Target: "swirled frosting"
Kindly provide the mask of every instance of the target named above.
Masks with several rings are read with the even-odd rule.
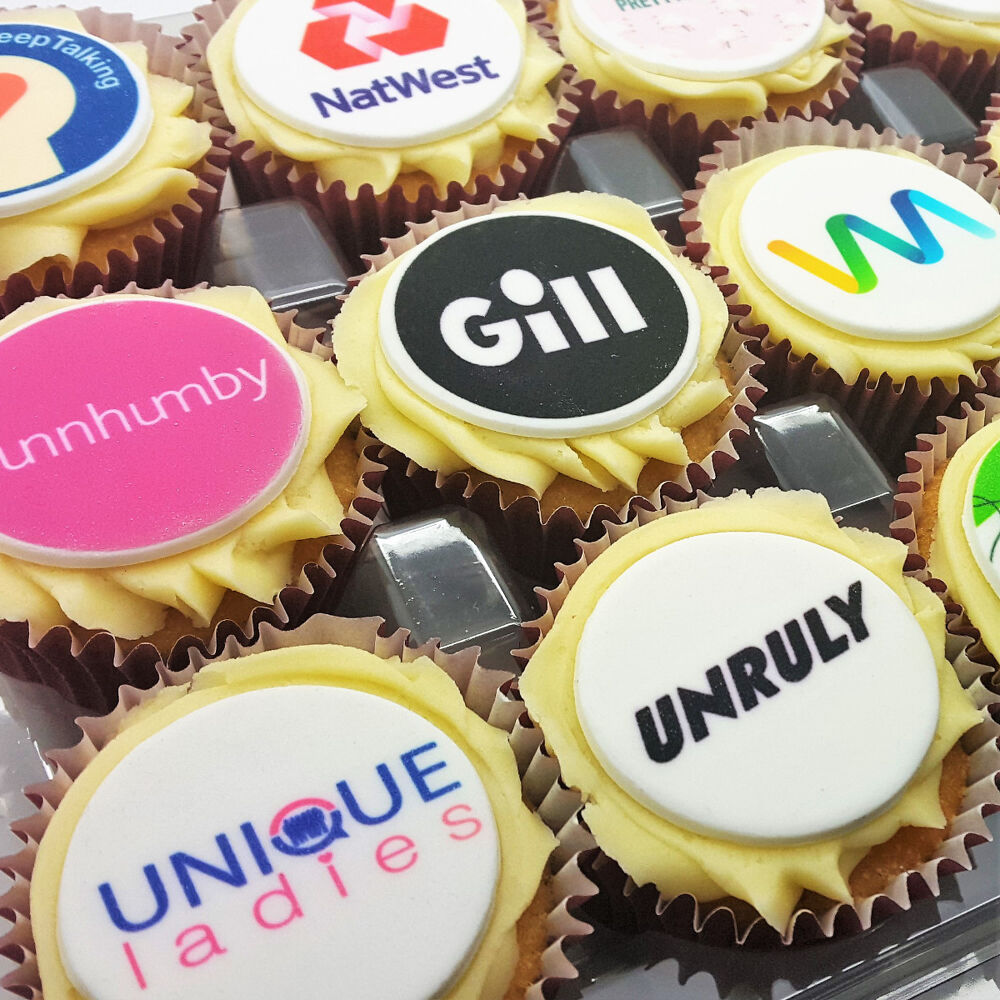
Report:
[[[87,629],[104,629],[123,639],[135,639],[155,633],[164,626],[169,609],[176,609],[196,627],[207,627],[228,590],[267,604],[292,577],[295,543],[337,534],[344,511],[325,468],[326,460],[364,403],[360,395],[347,387],[333,365],[287,345],[263,297],[254,289],[234,287],[177,292],[175,298],[227,311],[259,329],[283,349],[304,374],[312,404],[312,417],[305,451],[285,490],[272,502],[228,535],[177,555],[119,568],[69,568],[39,565],[0,553],[0,619],[28,622],[34,637],[55,626],[75,624]],[[0,335],[33,319],[64,308],[64,302],[44,297],[22,307],[0,322]],[[206,456],[205,475],[211,475],[211,456]]]
[[[234,70],[234,44],[241,21],[257,0],[244,0],[213,37],[206,55],[224,108],[239,138],[252,140],[261,150],[272,150],[313,168],[326,187],[342,179],[350,197],[355,197],[362,184],[371,184],[376,195],[388,190],[402,175],[419,172],[428,175],[442,195],[450,182],[465,184],[477,173],[495,170],[500,162],[507,138],[535,142],[547,135],[556,115],[556,102],[546,87],[562,69],[562,60],[527,23],[523,5],[517,0],[496,0],[520,31],[524,47],[524,64],[514,95],[495,117],[459,135],[414,146],[395,148],[370,148],[348,145],[306,134],[279,119],[255,103],[241,88]]]
[[[729,396],[715,361],[728,324],[726,304],[711,280],[683,258],[674,258],[674,262],[694,294],[701,314],[701,333],[695,370],[681,390],[660,409],[622,430],[569,439],[528,438],[474,426],[429,404],[394,373],[379,344],[378,317],[381,299],[397,262],[365,278],[350,296],[334,329],[338,364],[347,383],[360,389],[368,401],[362,420],[382,440],[425,467],[446,474],[472,468],[497,478],[524,485],[540,496],[559,474],[606,491],[620,483],[635,491],[640,473],[650,458],[683,466],[689,459],[680,431],[710,412]],[[555,212],[595,220],[631,233],[665,256],[670,253],[642,209],[623,199],[593,194],[564,194],[501,206],[497,212]]]
[[[849,874],[871,847],[886,841],[904,826],[942,828],[947,823],[938,798],[943,759],[961,735],[982,718],[959,682],[944,653],[944,605],[921,583],[903,576],[904,546],[873,533],[838,528],[820,496],[763,489],[751,497],[741,494],[653,522],[625,536],[596,558],[572,587],[550,630],[529,663],[519,685],[530,714],[544,729],[547,743],[558,759],[566,783],[582,791],[586,805],[582,816],[601,846],[639,885],[652,881],[665,896],[688,893],[705,902],[731,895],[750,902],[773,927],[784,930],[803,891],[809,889],[835,900],[850,902]],[[583,735],[574,700],[565,694],[573,689],[577,652],[586,622],[608,587],[638,560],[673,541],[721,531],[766,532],[809,540],[839,553],[867,568],[887,584],[913,614],[934,653],[939,683],[940,705],[938,724],[931,746],[912,780],[891,807],[848,832],[819,841],[776,846],[723,840],[682,828],[650,810],[627,793],[604,769]],[[720,622],[725,620],[725,608],[719,608]]]
[[[843,60],[836,48],[851,35],[850,25],[837,23],[829,16],[824,17],[822,29],[811,50],[787,66],[755,77],[722,81],[691,80],[657,73],[641,68],[628,59],[598,46],[584,35],[575,22],[569,4],[564,1],[556,5],[556,25],[561,46],[569,62],[575,65],[583,78],[595,80],[601,90],[616,90],[623,104],[640,99],[650,115],[658,105],[669,104],[677,117],[692,111],[703,124],[718,119],[736,122],[747,116],[758,116],[764,112],[775,95],[801,95],[820,85]]]
[[[465,753],[486,788],[500,841],[500,875],[495,892],[493,908],[476,951],[458,980],[447,991],[445,1000],[501,1000],[518,960],[517,922],[534,898],[555,840],[538,817],[524,806],[516,761],[504,733],[486,724],[467,707],[453,681],[424,656],[405,664],[397,658],[383,659],[359,649],[329,645],[276,650],[208,666],[198,673],[187,688],[168,689],[125,716],[118,734],[90,761],[63,798],[42,839],[32,877],[32,924],[43,988],[48,1000],[81,1000],[62,966],[57,925],[59,886],[70,843],[88,803],[132,751],[149,739],[170,739],[170,726],[200,709],[237,695],[294,685],[329,686],[364,692],[385,699],[420,715],[450,738]],[[249,761],[232,761],[234,781]],[[197,782],[197,775],[181,775],[177,780]]]
[[[185,202],[189,191],[197,186],[198,180],[192,169],[211,148],[210,126],[184,116],[193,96],[192,88],[173,79],[149,72],[147,48],[138,42],[123,42],[114,46],[140,69],[148,84],[153,110],[153,124],[144,145],[129,163],[105,181],[66,201],[21,215],[0,219],[0,278],[22,270],[45,258],[63,258],[71,267],[79,263],[83,241],[89,232],[110,229],[168,215],[174,206]],[[86,33],[77,16],[69,10],[0,11],[0,22],[31,22]]]
[[[870,27],[886,24],[891,25],[896,36],[905,31],[915,31],[919,42],[934,41],[946,46],[958,46],[969,52],[984,49],[993,57],[1000,53],[1000,24],[975,21],[949,17],[930,11],[920,9],[900,0],[864,0],[856,5],[860,12],[872,12]]]

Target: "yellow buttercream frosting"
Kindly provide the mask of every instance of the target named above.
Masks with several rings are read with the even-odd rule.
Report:
[[[524,44],[524,62],[514,95],[496,116],[466,132],[432,142],[400,148],[374,148],[348,145],[306,134],[263,109],[244,92],[235,75],[233,51],[237,32],[244,16],[258,0],[243,0],[214,36],[208,48],[207,59],[223,106],[239,138],[252,140],[261,150],[272,150],[313,168],[326,187],[342,179],[349,197],[355,197],[362,184],[371,184],[376,195],[388,190],[403,175],[420,172],[429,176],[442,196],[451,181],[466,185],[475,174],[497,170],[508,138],[534,142],[547,136],[556,116],[556,101],[546,88],[562,69],[562,60],[528,24],[521,0],[495,0],[516,25]]]
[[[228,535],[174,556],[118,568],[66,568],[38,565],[0,553],[0,619],[28,622],[34,637],[55,626],[75,624],[87,629],[104,629],[123,639],[137,639],[163,628],[169,608],[178,610],[196,627],[207,627],[227,591],[241,593],[258,602],[269,603],[277,591],[292,580],[295,542],[338,534],[344,511],[324,466],[328,456],[364,404],[361,395],[347,387],[332,364],[287,345],[264,298],[254,288],[232,287],[175,292],[176,299],[227,311],[263,332],[286,351],[306,380],[313,408],[308,441],[298,467],[281,495]],[[0,321],[0,337],[31,320],[67,307],[66,301],[41,297]],[[206,456],[205,475],[212,475],[211,456]]]
[[[905,31],[914,31],[920,43],[934,41],[946,46],[958,46],[969,52],[985,49],[992,58],[1000,54],[1000,23],[991,23],[947,16],[919,8],[899,0],[863,0],[855,5],[859,11],[873,13],[869,28],[884,24],[891,25],[896,36]]]
[[[187,202],[188,193],[199,184],[192,169],[211,148],[210,126],[184,116],[194,94],[192,87],[149,71],[147,50],[140,42],[124,42],[113,46],[136,65],[148,84],[154,119],[146,142],[132,160],[110,177],[86,191],[60,203],[8,218],[0,218],[0,279],[27,268],[43,258],[63,258],[71,267],[79,263],[83,241],[89,232],[107,230],[169,215],[173,206]],[[26,21],[86,33],[74,12],[60,10],[0,11],[0,23]],[[94,261],[100,267],[105,261]]]
[[[679,392],[660,409],[623,430],[571,439],[528,438],[481,428],[446,413],[424,400],[397,376],[383,354],[378,335],[378,315],[382,296],[399,260],[365,278],[350,296],[335,326],[335,345],[339,367],[347,383],[360,389],[368,401],[362,419],[377,436],[424,467],[447,474],[471,468],[497,478],[524,485],[540,496],[559,474],[608,492],[620,483],[635,491],[640,473],[648,460],[657,459],[674,465],[686,465],[689,456],[680,431],[706,415],[727,398],[728,390],[715,362],[729,321],[725,302],[711,280],[684,258],[672,256],[642,208],[621,198],[594,194],[562,194],[500,206],[498,212],[558,212],[610,225],[636,236],[675,264],[695,295],[701,315],[701,334],[695,371]]]
[[[602,848],[639,884],[652,883],[668,898],[685,892],[704,902],[733,896],[750,902],[773,927],[784,931],[803,891],[811,890],[833,900],[850,901],[849,874],[872,846],[885,842],[904,826],[943,828],[946,822],[938,799],[943,759],[962,734],[982,720],[945,657],[944,606],[925,586],[902,575],[906,549],[894,540],[868,532],[838,528],[821,496],[761,489],[752,497],[741,494],[652,522],[621,538],[595,559],[575,583],[519,683],[530,715],[544,730],[546,742],[559,761],[564,781],[584,794],[583,818]],[[607,587],[640,559],[663,546],[692,536],[731,531],[768,532],[810,540],[865,566],[887,584],[914,615],[934,653],[939,677],[940,715],[934,739],[918,771],[892,807],[852,831],[817,842],[776,846],[744,845],[688,831],[657,815],[619,787],[604,769],[584,738],[572,696],[577,650],[585,624]],[[749,577],[766,567],[739,567]],[[724,625],[726,610],[719,607],[719,621]]]
[[[569,62],[576,66],[582,77],[595,80],[601,90],[615,90],[623,103],[642,100],[648,115],[659,105],[669,104],[677,117],[692,112],[703,125],[718,119],[736,123],[747,116],[760,117],[776,95],[801,95],[819,86],[844,61],[841,46],[852,34],[849,24],[838,24],[828,15],[824,18],[821,30],[811,49],[788,66],[753,77],[720,81],[693,80],[658,73],[639,67],[626,57],[599,47],[582,33],[577,25],[569,2],[562,0],[556,6],[555,20],[561,47]]]
[[[399,658],[383,659],[359,649],[329,645],[276,650],[205,667],[185,689],[168,689],[126,717],[120,730],[78,776],[55,812],[42,840],[31,879],[31,916],[39,970],[46,1000],[82,1000],[66,976],[60,958],[57,927],[57,909],[62,870],[74,831],[92,796],[134,748],[164,731],[178,719],[229,696],[291,684],[336,686],[379,696],[414,711],[442,731],[462,749],[480,776],[490,798],[500,842],[501,870],[491,915],[476,952],[458,981],[449,989],[444,1000],[499,1000],[504,994],[518,959],[516,924],[536,894],[555,839],[539,818],[523,805],[516,760],[504,733],[484,722],[466,707],[456,686],[444,672],[425,657],[404,664]],[[233,777],[252,762],[238,761],[233,762]]]
[[[996,358],[1000,352],[1000,315],[979,328],[952,338],[929,341],[880,340],[851,334],[832,327],[800,311],[783,300],[759,279],[744,253],[739,232],[740,217],[744,203],[754,184],[773,168],[791,160],[832,148],[821,146],[803,146],[784,149],[755,158],[735,168],[713,171],[697,211],[706,242],[711,246],[706,262],[727,267],[740,290],[740,299],[752,306],[754,321],[768,324],[771,341],[788,340],[797,356],[815,355],[823,366],[834,369],[847,383],[854,383],[865,368],[876,378],[884,371],[900,384],[913,375],[923,387],[934,378],[953,379],[960,375],[975,377],[975,362]],[[874,147],[878,154],[905,157],[934,170],[932,163],[898,147]]]
[[[966,505],[969,486],[982,459],[1000,440],[1000,423],[994,422],[976,433],[962,445],[948,463],[943,476],[938,497],[938,511],[929,563],[932,574],[946,583],[951,594],[965,609],[971,621],[980,631],[987,647],[994,653],[1000,653],[1000,596],[981,570],[971,548],[963,522],[963,511]]]

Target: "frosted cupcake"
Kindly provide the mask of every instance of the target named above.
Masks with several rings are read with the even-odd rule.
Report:
[[[582,791],[582,820],[599,847],[631,877],[630,888],[650,883],[659,891],[664,923],[692,918],[674,899],[694,897],[698,930],[721,907],[733,913],[733,933],[743,941],[760,918],[784,939],[870,923],[875,899],[882,893],[906,907],[914,872],[936,887],[937,870],[965,857],[963,832],[983,825],[975,818],[997,798],[996,788],[965,787],[971,752],[973,774],[996,772],[996,726],[959,741],[984,718],[944,656],[944,607],[926,587],[903,576],[904,547],[882,536],[837,527],[821,497],[768,490],[717,501],[616,533],[618,541],[593,544],[552,597],[556,619],[543,621],[543,635],[520,682],[521,692],[570,786]],[[756,573],[767,574],[765,588],[752,584]]]
[[[976,380],[979,366],[1000,356],[1000,297],[991,276],[1000,264],[1000,220],[996,182],[957,154],[949,157],[910,139],[880,138],[867,126],[858,132],[846,124],[787,122],[742,130],[702,170],[690,215],[689,252],[710,265],[721,284],[737,284],[741,331],[762,338],[762,349],[778,383],[818,388],[844,400],[875,443],[888,451],[912,438],[913,423],[921,412],[943,412],[958,390],[959,380]]]
[[[202,11],[205,24],[194,33],[192,45],[213,73],[225,115],[234,130],[235,172],[245,194],[257,198],[295,194],[318,203],[343,238],[374,251],[379,235],[402,233],[404,220],[429,218],[433,208],[455,208],[461,199],[487,200],[492,193],[510,197],[529,187],[574,119],[576,110],[562,100],[557,78],[562,70],[562,59],[529,24],[520,0],[433,0],[392,10],[392,5],[313,5],[307,0],[222,0]]]
[[[212,129],[202,116],[207,84],[187,70],[185,61],[163,35],[91,11],[81,18],[67,10],[0,11],[0,230],[0,316],[39,292],[87,294],[95,285],[117,290],[133,279],[155,287],[170,277],[190,281],[203,213],[215,210],[227,156],[221,145],[213,148]]]
[[[565,503],[585,519],[598,503],[619,507],[635,494],[650,495],[665,481],[679,479],[692,461],[708,460],[735,420],[730,387],[741,379],[721,353],[727,322],[725,302],[708,277],[670,252],[638,205],[610,196],[573,194],[499,205],[492,211],[469,212],[452,226],[427,226],[412,249],[392,249],[351,294],[335,326],[334,345],[342,374],[368,401],[361,420],[379,439],[443,481],[461,472],[471,490],[487,482],[498,484],[503,505],[526,495],[540,499],[543,516]]]
[[[134,708],[86,724],[92,740],[61,757],[75,777],[57,793],[58,806],[30,850],[32,962],[13,974],[48,999],[173,996],[191,991],[224,998],[320,987],[334,978],[353,997],[520,998],[553,974],[541,956],[550,939],[587,929],[564,912],[568,894],[588,885],[571,866],[553,878],[547,864],[557,839],[522,801],[522,787],[508,734],[485,723],[466,703],[448,674],[425,656],[407,662],[339,644],[275,650],[204,668],[190,683],[143,695],[132,691]],[[225,759],[205,768],[221,743],[226,747]],[[135,814],[127,829],[120,821],[121,806]]]
[[[271,603],[356,515],[355,497],[370,514],[372,493],[359,481],[352,438],[345,434],[364,401],[344,385],[333,365],[288,344],[289,319],[281,327],[257,291],[236,287],[149,295],[100,296],[80,303],[40,298],[0,322],[6,400],[19,400],[4,411],[0,459],[4,483],[0,528],[0,616],[12,641],[5,644],[4,669],[32,676],[35,649],[49,649],[48,674],[97,685],[112,693],[121,679],[113,664],[138,642],[149,643],[164,657],[184,635],[210,642],[219,622],[244,623],[254,608]],[[89,667],[67,667],[87,642],[96,637],[101,653]]]
[[[1000,54],[1000,16],[995,5],[984,0],[859,0],[855,5],[859,13],[871,15],[867,26],[871,32],[887,25],[895,36],[908,32],[914,32],[918,46],[933,41],[944,47],[956,47],[969,54],[984,49],[992,60]]]
[[[854,32],[838,3],[819,0],[788,0],[777,3],[745,4],[730,0],[707,4],[686,0],[658,5],[618,4],[611,0],[560,0],[544,6],[555,26],[561,49],[576,71],[575,81],[588,99],[581,112],[586,125],[605,127],[627,122],[647,129],[688,182],[697,171],[697,155],[711,152],[712,142],[746,119],[766,117],[777,121],[789,115],[826,117],[847,98],[861,65],[860,33]]]

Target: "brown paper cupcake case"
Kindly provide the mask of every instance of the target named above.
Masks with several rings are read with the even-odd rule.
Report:
[[[948,654],[963,679],[986,674],[988,684],[1000,692],[1000,665],[994,655],[983,644],[980,632],[969,619],[965,609],[944,582],[932,576],[925,559],[917,548],[917,524],[921,517],[924,491],[942,465],[949,460],[966,440],[1000,415],[1000,373],[995,369],[984,369],[985,389],[969,401],[961,401],[957,416],[939,416],[934,431],[917,435],[915,448],[906,452],[906,470],[898,479],[895,500],[895,518],[891,526],[893,536],[908,546],[909,552],[906,564],[907,571],[939,594],[947,609]]]
[[[961,153],[946,154],[940,144],[922,146],[917,136],[899,137],[892,129],[878,134],[869,124],[857,130],[848,122],[807,121],[789,119],[781,123],[762,122],[737,130],[734,139],[717,144],[717,152],[703,159],[695,190],[685,193],[686,212],[680,218],[687,237],[687,255],[705,265],[733,306],[731,310],[736,330],[759,343],[757,350],[764,363],[758,378],[780,398],[805,392],[819,392],[835,398],[847,410],[884,461],[893,465],[920,426],[927,426],[959,396],[969,398],[984,385],[981,374],[974,381],[964,376],[954,379],[933,378],[925,389],[911,376],[900,386],[887,374],[875,375],[865,369],[854,383],[846,383],[836,371],[823,365],[812,353],[802,357],[793,352],[790,342],[772,334],[768,326],[756,318],[752,303],[745,299],[723,263],[713,258],[698,217],[698,206],[714,171],[732,169],[748,161],[783,148],[813,144],[865,149],[893,145],[918,155],[974,189],[994,207],[1000,207],[1000,180],[995,176],[987,177],[985,165],[969,163]]]
[[[603,520],[626,521],[636,507],[676,509],[689,503],[697,490],[707,490],[718,475],[738,459],[738,448],[747,440],[749,424],[765,391],[755,376],[762,364],[756,342],[730,329],[723,342],[722,355],[730,362],[735,385],[730,409],[724,421],[720,438],[706,457],[685,467],[676,480],[662,483],[647,497],[634,497],[619,510],[601,503],[584,522],[572,509],[563,506],[544,519],[538,499],[525,495],[504,507],[498,483],[489,481],[475,485],[465,471],[447,475],[423,468],[392,447],[367,434],[364,445],[378,446],[377,458],[389,468],[383,486],[395,518],[443,504],[455,504],[469,508],[481,516],[518,570],[537,579],[552,579],[553,563],[573,557],[573,541],[580,537],[595,537],[603,532]],[[409,225],[406,236],[383,240],[383,253],[366,257],[369,273],[376,273],[441,229],[464,220],[481,217],[494,211],[503,201],[492,197],[487,204],[463,204],[457,211],[436,214],[430,222]]]
[[[851,23],[865,34],[865,69],[871,69],[899,63],[914,62],[920,64],[952,94],[974,120],[978,118],[991,90],[995,89],[1000,63],[1000,58],[993,58],[984,50],[966,52],[960,47],[949,47],[933,41],[920,44],[914,32],[906,31],[896,35],[892,26],[887,24],[875,24],[872,13],[864,11],[852,14]]]
[[[194,636],[181,637],[170,650],[159,651],[151,642],[123,645],[111,633],[102,631],[83,642],[65,626],[54,627],[41,636],[32,636],[27,622],[0,621],[0,672],[18,680],[46,685],[72,706],[98,713],[108,712],[115,706],[118,690],[123,683],[145,688],[155,684],[158,673],[182,669],[193,650],[206,655],[222,650],[230,640],[245,644],[255,642],[263,625],[291,629],[309,616],[330,606],[336,599],[354,555],[364,541],[385,504],[380,487],[386,468],[371,449],[365,449],[358,457],[356,494],[344,517],[336,540],[326,545],[319,560],[303,566],[295,582],[281,590],[270,605],[258,605],[247,622],[222,621],[216,626],[207,644]],[[318,342],[318,331],[301,328],[293,320],[294,312],[274,315],[283,334],[294,347],[326,357],[330,355]],[[174,285],[168,281],[159,288],[141,293],[167,298],[175,297]],[[122,290],[128,294],[141,291],[134,283]],[[105,294],[95,289],[88,298]]]
[[[940,877],[974,866],[968,852],[972,846],[992,839],[984,818],[1000,809],[1000,696],[985,686],[982,668],[967,661],[954,664],[957,674],[980,708],[988,708],[985,721],[961,738],[971,761],[966,793],[948,834],[933,859],[894,878],[882,892],[847,904],[828,901],[825,908],[802,907],[794,913],[783,935],[767,925],[750,905],[738,900],[723,900],[712,903],[699,902],[686,893],[671,897],[658,892],[653,884],[637,885],[600,846],[587,828],[580,811],[573,811],[559,835],[578,850],[596,850],[586,870],[600,887],[599,903],[604,905],[605,919],[633,930],[665,930],[678,937],[695,938],[709,944],[763,946],[798,944],[865,930],[891,914],[909,909],[915,900],[941,894]],[[672,512],[639,509],[636,518],[626,524],[606,523],[606,533],[598,539],[577,542],[578,559],[557,567],[560,579],[554,589],[537,591],[543,602],[543,614],[525,627],[536,631],[537,641],[517,655],[527,661],[551,628],[572,587],[591,563],[621,537]],[[691,506],[700,506],[712,499],[701,494]],[[949,640],[949,658],[954,644]],[[518,696],[515,682],[512,693]]]
[[[982,164],[990,175],[996,175],[998,170],[998,164],[995,160],[990,145],[986,140],[987,135],[1000,119],[1000,94],[994,92],[990,97],[985,109],[985,116],[980,125],[979,136],[976,147],[975,161]]]
[[[581,92],[580,114],[573,132],[586,132],[624,125],[637,127],[651,139],[678,173],[685,185],[691,186],[698,171],[700,158],[713,152],[716,143],[733,137],[732,123],[717,120],[701,125],[693,112],[676,117],[668,104],[661,104],[650,115],[641,100],[626,101],[614,90],[599,91],[595,80],[585,78],[571,65],[572,73],[571,82]],[[864,35],[857,29],[846,45],[845,58],[837,75],[821,100],[812,100],[804,109],[791,104],[780,109],[768,107],[762,116],[762,120],[779,121],[788,118],[828,118],[845,102],[858,81],[864,58]],[[849,0],[827,0],[831,16],[839,23],[847,21],[852,10]],[[525,0],[530,16],[555,30],[545,19],[545,0]],[[748,115],[740,124],[749,125],[754,119]]]
[[[163,689],[184,686],[205,663],[235,659],[268,650],[304,645],[333,643],[362,649],[381,657],[399,656],[406,662],[427,655],[456,683],[468,707],[487,722],[506,732],[521,774],[524,799],[558,835],[560,842],[549,863],[554,904],[547,917],[548,944],[542,956],[542,977],[527,990],[525,1000],[540,1000],[551,997],[561,982],[577,978],[577,972],[565,951],[566,945],[592,932],[593,927],[573,911],[598,891],[581,866],[581,858],[563,838],[558,829],[577,805],[572,796],[567,810],[554,765],[540,750],[541,737],[528,720],[519,701],[508,693],[512,675],[480,667],[474,649],[448,655],[432,641],[414,649],[405,642],[408,634],[403,628],[388,636],[379,635],[379,619],[347,619],[318,614],[291,632],[263,622],[249,647],[231,634],[213,657],[201,649],[191,649],[184,669],[171,670],[157,663],[154,684],[143,688],[122,686],[116,707],[108,715],[77,720],[85,736],[76,746],[48,754],[56,770],[52,779],[25,789],[36,811],[11,827],[26,845],[19,853],[0,860],[0,868],[14,880],[10,889],[0,899],[0,910],[13,925],[0,940],[0,953],[18,965],[1,983],[9,993],[35,1000],[44,998],[35,960],[29,908],[30,881],[38,846],[54,812],[75,779],[117,732],[127,711],[147,703]]]
[[[442,198],[429,183],[421,187],[415,200],[408,197],[399,183],[377,196],[369,183],[362,186],[354,199],[348,196],[342,180],[324,189],[315,171],[283,155],[259,149],[252,140],[240,140],[216,97],[212,101],[210,121],[230,135],[227,144],[232,154],[232,175],[244,203],[294,196],[316,205],[332,228],[342,249],[357,263],[364,254],[378,251],[380,237],[403,235],[408,222],[428,220],[436,211],[452,211],[465,201],[484,203],[495,197],[510,199],[522,192],[532,194],[544,184],[562,144],[577,118],[581,97],[564,70],[558,81],[556,113],[547,137],[537,141],[531,149],[520,152],[513,163],[504,163],[494,174],[477,174],[466,187],[453,181]],[[216,0],[194,11],[200,21],[183,32],[188,39],[184,49],[199,71],[208,74],[206,53],[211,38],[241,0]],[[557,48],[550,32],[535,24],[551,47]]]
[[[217,213],[230,157],[226,144],[226,133],[213,124],[211,135],[212,146],[194,170],[198,177],[198,185],[190,191],[187,202],[175,205],[169,216],[155,218],[142,234],[135,237],[127,251],[111,249],[103,266],[81,261],[69,274],[57,266],[50,267],[38,283],[22,271],[0,281],[0,318],[38,296],[86,297],[94,288],[117,292],[133,282],[141,288],[155,288],[171,279],[179,288],[194,284],[197,279],[195,268],[213,216]],[[178,49],[183,40],[162,34],[155,25],[136,23],[129,14],[108,14],[95,7],[77,13],[87,30],[109,42],[140,41],[148,48],[150,72],[182,81],[195,89],[190,111],[197,121],[211,121],[211,110],[217,99],[210,75],[192,66],[190,58]]]

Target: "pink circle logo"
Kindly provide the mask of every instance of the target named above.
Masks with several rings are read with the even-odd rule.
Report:
[[[242,524],[278,496],[296,469],[308,437],[311,404],[302,374],[280,346],[259,331],[227,313],[177,300],[119,297],[80,303],[16,328],[0,340],[0,538],[0,551],[36,563],[73,567],[125,565],[173,555],[221,537]]]

